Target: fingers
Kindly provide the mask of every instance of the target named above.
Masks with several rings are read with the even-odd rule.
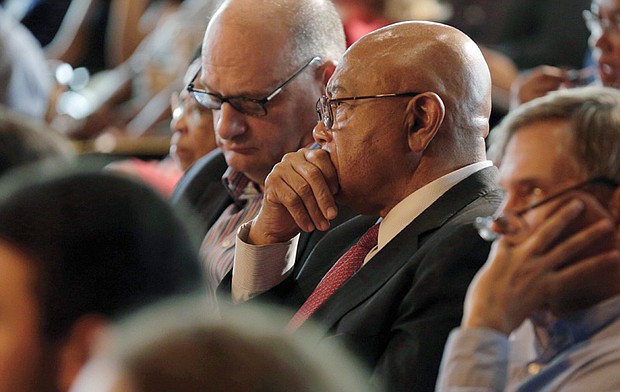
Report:
[[[547,281],[548,306],[559,318],[579,310],[584,309],[609,298],[617,294],[620,281],[620,252],[616,250],[611,250],[588,258],[560,270],[550,275]]]
[[[333,194],[338,190],[337,174],[326,151],[303,149],[297,152],[285,155],[281,163],[277,164],[266,180],[265,189],[265,201],[283,205],[300,229],[306,231],[311,231],[315,229],[324,230],[329,229],[329,221],[337,216],[336,205]]]
[[[529,248],[530,252],[535,255],[542,254],[547,251],[552,244],[555,243],[562,232],[584,209],[584,205],[581,200],[575,199],[560,207],[557,212],[552,215],[537,228],[532,232],[525,233],[527,236],[523,243],[525,247]]]
[[[607,244],[613,245],[614,239],[614,227],[611,221],[605,219],[601,219],[576,233],[564,240],[550,251],[546,263],[546,267],[550,269],[557,270],[565,266],[569,263],[582,262],[578,259],[594,254],[598,251],[605,251],[610,250],[611,246],[604,246]]]
[[[512,100],[515,106],[545,95],[549,92],[559,89],[563,83],[567,82],[567,76],[566,71],[556,67],[546,66],[542,66],[536,68],[530,72],[520,76],[515,81],[511,89]]]

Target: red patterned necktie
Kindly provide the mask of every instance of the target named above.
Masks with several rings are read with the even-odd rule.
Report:
[[[333,293],[361,267],[366,256],[372,248],[377,245],[378,240],[379,222],[370,228],[360,239],[357,243],[353,246],[343,255],[339,259],[323,278],[309,297],[289,322],[287,326],[287,330],[292,332],[299,328]]]

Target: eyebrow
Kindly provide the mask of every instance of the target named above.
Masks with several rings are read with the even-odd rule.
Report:
[[[230,98],[233,97],[239,97],[255,99],[260,99],[265,98],[265,95],[269,94],[272,90],[265,89],[264,91],[257,93],[247,91],[239,93],[233,94],[222,94],[218,92],[205,83],[201,81],[201,86],[198,87],[203,89],[207,92],[217,95]],[[281,94],[285,93],[283,91]]]
[[[273,87],[264,88],[266,89],[261,92],[254,92],[246,91],[238,93],[232,94],[222,94],[218,91],[210,86],[204,81],[203,76],[205,74],[203,65],[201,68],[201,75],[196,79],[200,81],[200,86],[197,87],[206,91],[206,92],[221,96],[228,97],[241,97],[255,99],[261,99],[265,97],[265,95],[269,94],[272,90],[279,82],[276,81]],[[283,91],[281,94],[285,92]]]

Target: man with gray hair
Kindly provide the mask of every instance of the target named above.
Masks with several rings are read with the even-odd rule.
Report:
[[[201,257],[205,265],[208,284],[212,293],[231,269],[234,251],[234,238],[237,228],[254,217],[261,207],[264,182],[271,169],[285,154],[313,144],[312,129],[316,122],[315,105],[345,48],[344,34],[341,21],[331,1],[327,0],[296,1],[292,0],[230,0],[225,2],[212,18],[205,33],[202,52],[202,68],[186,88],[200,104],[213,111],[216,139],[219,149],[194,165],[180,182],[172,198],[173,203],[183,199],[189,202],[203,222],[205,237],[201,249]],[[300,255],[324,233],[318,231],[301,237],[299,251]],[[349,216],[343,211],[332,227]]]
[[[612,88],[588,87],[558,91],[525,104],[509,114],[493,132],[497,136],[492,146],[500,162],[500,182],[506,191],[503,207],[495,216],[477,221],[481,236],[489,240],[495,239],[490,256],[468,290],[461,327],[452,332],[445,351],[437,391],[485,391],[518,390],[523,391],[590,390],[603,391],[620,389],[620,275],[619,228],[620,200],[620,91]]]

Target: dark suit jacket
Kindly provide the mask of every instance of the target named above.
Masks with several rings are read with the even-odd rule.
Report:
[[[474,275],[486,260],[490,244],[481,239],[472,225],[475,217],[492,215],[499,206],[502,196],[496,188],[497,168],[488,168],[474,174],[452,188],[394,238],[361,269],[333,294],[311,317],[327,329],[322,342],[341,341],[373,369],[373,383],[385,385],[388,391],[433,391],[445,342],[451,329],[460,324],[465,293]],[[297,309],[312,292],[320,280],[342,254],[351,247],[368,228],[376,222],[376,218],[359,216],[336,228],[321,240],[304,264],[299,268],[294,279],[289,279],[268,294],[278,296],[285,304]]]
[[[211,227],[217,220],[223,212],[233,201],[222,182],[222,176],[228,167],[220,149],[216,149],[200,159],[189,168],[177,185],[170,199],[173,205],[185,205],[199,222],[200,238],[203,238]],[[327,232],[315,231],[308,233],[302,233],[299,240],[297,254],[299,259],[305,259],[316,244]],[[356,215],[349,208],[340,207],[337,218],[330,222],[330,230]]]
[[[200,227],[199,227],[201,239],[205,236],[209,229],[216,221],[225,209],[233,202],[222,181],[222,177],[228,166],[220,149],[216,149],[197,161],[190,167],[179,181],[174,190],[170,200],[173,205],[178,205],[182,204],[189,207],[193,215],[199,221]]]

